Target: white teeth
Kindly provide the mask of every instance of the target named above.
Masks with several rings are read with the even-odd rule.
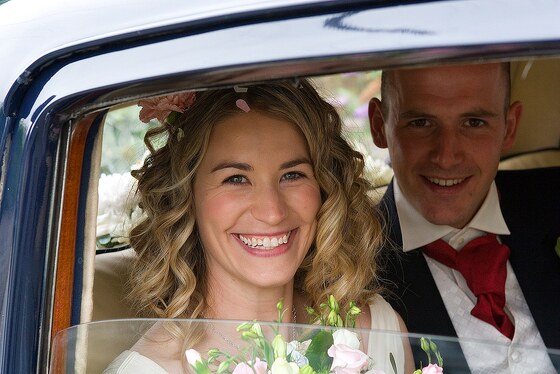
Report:
[[[241,235],[237,235],[242,242],[251,247],[256,248],[269,250],[277,247],[282,244],[287,243],[291,232],[289,232],[286,234],[278,237],[250,238],[245,237]]]
[[[440,186],[445,186],[443,187],[456,185],[464,181],[464,177],[463,179],[441,179],[428,177],[429,181]]]

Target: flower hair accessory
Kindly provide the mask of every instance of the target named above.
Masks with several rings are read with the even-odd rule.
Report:
[[[157,97],[153,98],[140,100],[137,105],[142,108],[139,114],[139,118],[142,122],[147,123],[152,119],[156,119],[162,123],[168,122],[167,123],[172,124],[179,115],[189,109],[196,99],[196,94],[193,92],[185,92],[187,93],[182,93]]]
[[[247,102],[243,99],[237,99],[236,102],[236,106],[244,112],[246,113],[250,111],[250,108]],[[234,86],[234,89],[236,93],[246,93],[248,90],[248,88],[239,86]]]

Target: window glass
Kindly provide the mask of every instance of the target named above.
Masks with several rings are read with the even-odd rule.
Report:
[[[143,143],[143,137],[147,129],[156,124],[145,124],[138,120],[140,108],[134,104],[113,110],[108,113],[104,126],[102,149],[101,171],[98,189],[99,198],[97,220],[97,245],[98,251],[105,251],[118,249],[128,245],[127,235],[133,224],[141,215],[134,193],[135,189],[135,181],[130,172],[141,165],[146,153],[146,148]]]
[[[128,244],[127,233],[136,220],[142,216],[134,195],[135,182],[129,172],[141,165],[147,151],[143,143],[143,137],[148,128],[156,125],[156,121],[145,124],[138,119],[140,108],[135,104],[113,110],[108,113],[105,123],[103,138],[101,169],[99,188],[99,207],[97,221],[97,244],[99,252],[118,249]],[[388,164],[388,150],[375,147],[370,135],[368,115],[368,103],[371,97],[379,96],[381,75],[379,71],[348,73],[317,77],[311,79],[319,91],[339,112],[345,126],[344,133],[353,146],[364,155],[366,163],[365,176],[376,186],[387,185],[393,174]]]

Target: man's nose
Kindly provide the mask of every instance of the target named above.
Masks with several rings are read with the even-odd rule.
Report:
[[[270,225],[274,225],[283,221],[287,216],[288,209],[284,196],[277,186],[262,186],[257,188],[255,192],[251,211],[253,216],[258,220],[266,223]]]
[[[443,169],[448,169],[464,161],[464,153],[461,135],[457,129],[442,127],[434,135],[431,153],[431,161]]]

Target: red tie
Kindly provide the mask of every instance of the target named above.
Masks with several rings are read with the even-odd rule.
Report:
[[[511,340],[514,334],[514,326],[504,311],[505,301],[505,283],[507,272],[506,265],[510,251],[506,245],[500,244],[493,233],[473,239],[459,251],[454,249],[444,241],[440,239],[425,246],[424,251],[427,255],[442,263],[458,271],[462,274],[471,290],[477,298],[477,303],[471,311],[472,315],[496,327],[500,332]]]

